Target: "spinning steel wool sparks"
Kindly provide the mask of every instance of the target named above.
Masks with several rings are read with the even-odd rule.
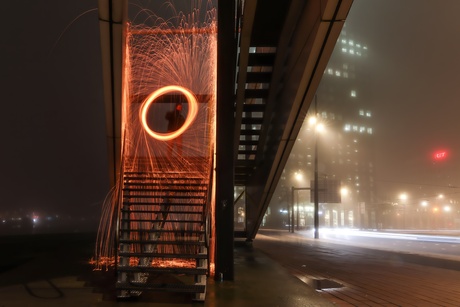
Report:
[[[190,288],[192,292],[204,292],[206,274],[212,267],[212,243],[209,239],[211,235],[214,197],[213,170],[215,134],[216,50],[216,31],[215,8],[209,7],[204,21],[197,20],[200,15],[199,8],[195,8],[190,15],[179,13],[175,18],[166,20],[150,13],[145,23],[136,25],[132,22],[126,26],[126,42],[123,75],[122,123],[123,141],[119,181],[105,201],[97,242],[96,263],[99,268],[113,264],[119,272],[117,286],[121,298],[140,294],[142,290],[132,288],[134,284],[141,288],[149,289],[149,272],[179,271],[195,276],[195,288]],[[180,112],[184,120],[176,130],[169,130],[168,115],[172,112]],[[155,20],[154,25],[145,26],[150,20]]]

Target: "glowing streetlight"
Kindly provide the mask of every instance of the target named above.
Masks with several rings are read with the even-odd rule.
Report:
[[[399,200],[404,201],[406,201],[408,199],[408,195],[405,193],[401,193],[399,196]]]
[[[302,181],[303,179],[303,174],[300,172],[295,172],[294,176],[297,181]]]
[[[318,173],[318,134],[325,132],[325,124],[318,122],[317,101],[317,97],[315,94],[315,99],[314,103],[315,109],[315,115],[309,118],[308,122],[310,126],[314,126],[314,143],[315,141],[314,150],[314,208],[314,238],[317,239],[319,238],[319,195],[318,188],[319,184]]]
[[[325,130],[325,125],[322,123],[317,123],[315,127],[316,132],[321,133],[323,133]]]
[[[401,202],[401,204],[403,207],[403,212],[404,216],[403,219],[403,227],[406,228],[406,206],[405,202],[408,200],[408,196],[407,193],[403,192],[398,197],[398,198]]]
[[[318,131],[319,130],[315,129],[315,146],[314,169],[314,185],[315,183],[314,190],[314,237],[315,239],[319,239],[319,192],[318,188],[319,184],[318,175]],[[315,94],[315,125],[317,122],[317,97]]]

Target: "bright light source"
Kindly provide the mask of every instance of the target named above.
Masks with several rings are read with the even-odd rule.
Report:
[[[312,116],[308,119],[308,123],[311,125],[315,125],[317,121],[317,120],[316,116]]]
[[[295,174],[295,178],[297,181],[301,181],[303,178],[303,174],[299,172],[296,172]]]
[[[437,161],[445,160],[448,156],[448,152],[445,150],[438,150],[433,153],[433,159]]]
[[[426,201],[422,201],[421,204],[421,206],[425,207],[428,206],[428,202]]]
[[[443,210],[446,212],[450,212],[451,211],[451,207],[446,205],[447,206],[444,206]]]
[[[399,199],[403,201],[404,201],[408,199],[408,195],[406,193],[402,193],[399,195]]]
[[[170,86],[166,86],[159,89],[150,94],[147,98],[142,104],[140,111],[140,118],[143,126],[146,132],[151,136],[156,139],[166,141],[171,140],[182,134],[191,125],[195,118],[197,113],[198,109],[197,101],[194,95],[187,89],[183,87],[179,86],[172,85]],[[188,114],[183,125],[177,130],[169,133],[163,133],[155,132],[151,130],[147,123],[147,116],[149,108],[154,101],[159,97],[166,94],[171,92],[179,92],[185,96],[187,100],[189,105],[189,109]]]
[[[324,124],[320,123],[319,122],[316,126],[316,131],[321,133],[321,132],[325,131],[325,127]]]
[[[349,192],[347,188],[346,187],[342,187],[344,188],[341,188],[340,192],[342,196],[347,196]]]

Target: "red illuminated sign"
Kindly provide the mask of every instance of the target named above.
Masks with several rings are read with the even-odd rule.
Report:
[[[443,150],[438,150],[440,151],[436,151],[433,155],[433,158],[436,160],[442,160],[446,159],[448,154],[447,151]]]

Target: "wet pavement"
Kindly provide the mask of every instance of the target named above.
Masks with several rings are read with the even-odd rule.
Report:
[[[330,242],[322,239],[316,240],[306,233],[289,234],[287,231],[261,230],[254,241],[254,247],[261,251],[281,265],[293,275],[315,288],[322,297],[338,306],[460,306],[460,261],[455,261],[451,259],[435,258],[429,255],[418,254],[385,250],[383,245],[379,250],[353,246],[348,243],[344,245]]]
[[[0,237],[0,307],[37,306],[41,307],[68,306],[209,306],[225,307],[230,306],[321,306],[460,306],[460,264],[447,259],[438,259],[411,254],[369,249],[311,239],[302,234],[290,234],[285,231],[273,231],[261,230],[251,246],[237,241],[235,247],[235,280],[220,282],[208,278],[206,302],[193,302],[191,295],[174,293],[146,292],[135,300],[117,301],[115,287],[115,275],[113,271],[94,271],[89,262],[94,250],[95,234],[78,234],[45,236]]]
[[[311,287],[289,273],[286,269],[259,250],[244,243],[235,243],[235,281],[216,282],[208,278],[206,301],[202,302],[193,302],[190,295],[182,294],[154,292],[142,294],[139,298],[127,301],[117,301],[115,293],[115,274],[110,271],[95,271],[89,263],[94,247],[95,234],[78,234],[62,235],[45,236],[0,237],[2,249],[0,272],[0,307],[39,306],[49,307],[56,306],[160,306],[216,306],[220,307],[235,306],[333,306],[333,304],[325,299]]]

